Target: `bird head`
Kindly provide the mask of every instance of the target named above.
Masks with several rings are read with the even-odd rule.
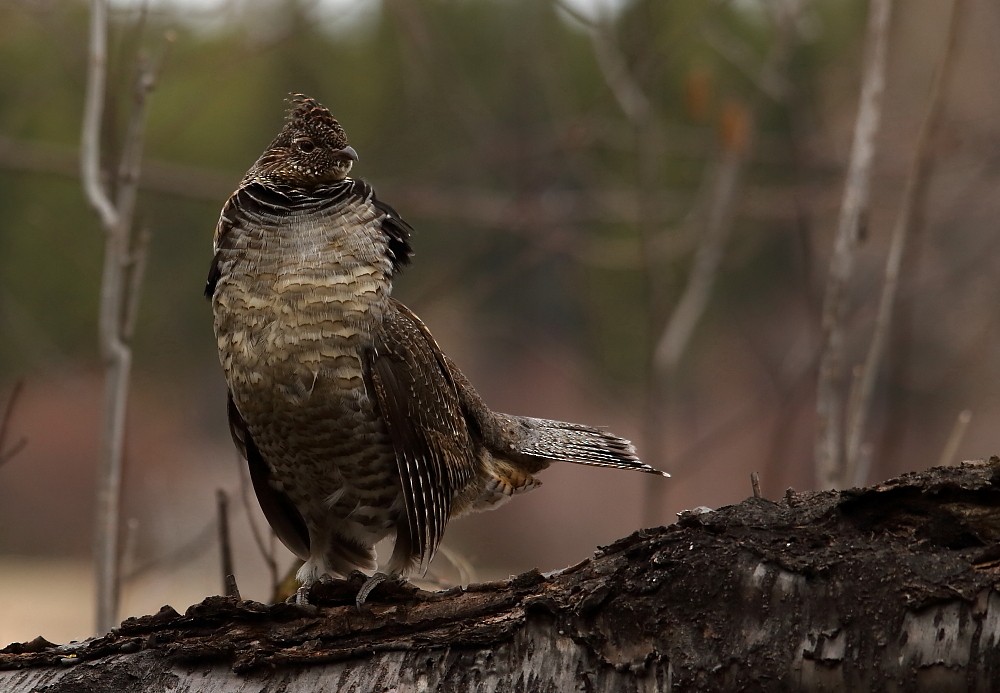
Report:
[[[344,129],[325,107],[315,100],[300,94],[292,96],[292,106],[282,130],[246,175],[245,181],[255,180],[268,184],[308,189],[321,185],[332,183],[346,178],[358,156],[355,150],[348,143]]]

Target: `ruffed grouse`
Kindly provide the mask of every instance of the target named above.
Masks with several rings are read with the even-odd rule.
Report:
[[[305,563],[296,575],[305,588],[324,575],[376,569],[374,544],[390,534],[396,535],[387,573],[401,576],[432,561],[450,518],[494,506],[539,484],[534,475],[555,460],[662,474],[639,460],[630,442],[588,426],[492,412],[414,313],[390,296],[393,276],[409,261],[411,227],[364,182],[347,176],[358,157],[337,120],[316,100],[297,95],[283,129],[251,168],[224,207],[214,236],[214,256],[205,292],[212,304],[219,354],[229,389],[228,410],[233,440],[247,460],[259,503],[279,539]],[[384,575],[378,574],[361,589],[359,604]]]

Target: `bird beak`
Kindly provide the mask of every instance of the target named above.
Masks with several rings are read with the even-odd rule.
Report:
[[[356,162],[360,159],[354,147],[348,146],[335,152],[341,157],[349,159]]]

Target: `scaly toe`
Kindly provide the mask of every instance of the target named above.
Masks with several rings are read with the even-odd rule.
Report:
[[[386,573],[376,572],[363,584],[358,592],[356,599],[356,605],[359,610],[362,608],[371,592],[379,585],[390,578]]]

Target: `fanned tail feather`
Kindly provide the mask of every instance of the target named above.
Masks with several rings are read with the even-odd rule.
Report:
[[[518,446],[518,454],[541,459],[640,471],[670,477],[668,473],[656,469],[642,462],[638,457],[632,442],[602,430],[581,424],[526,417],[516,417],[523,433]]]

